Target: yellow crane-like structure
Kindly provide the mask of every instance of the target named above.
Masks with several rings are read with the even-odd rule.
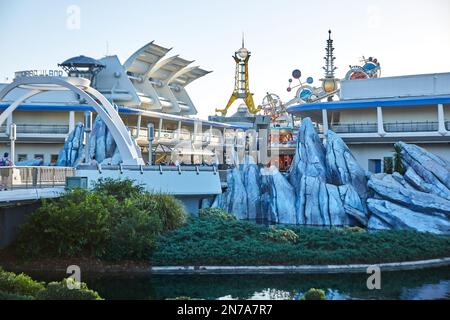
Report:
[[[235,79],[235,83],[233,92],[225,108],[221,109],[216,109],[215,112],[221,112],[223,116],[225,116],[229,108],[235,100],[239,99],[243,99],[247,108],[250,113],[255,114],[261,110],[261,107],[256,107],[253,100],[253,93],[250,92],[249,85],[249,75],[248,64],[251,54],[244,46],[244,36],[242,39],[242,47],[237,51],[235,53],[233,57],[235,61],[236,65]]]

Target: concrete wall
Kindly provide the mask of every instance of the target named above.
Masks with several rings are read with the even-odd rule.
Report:
[[[51,161],[51,155],[58,155],[63,146],[63,143],[24,143],[16,142],[16,161],[18,161],[18,154],[26,154],[29,161],[33,159],[35,154],[43,154],[45,163]],[[0,156],[3,156],[3,153],[6,152],[10,153],[10,148],[9,144],[4,143],[0,143]]]
[[[341,99],[359,99],[405,97],[421,96],[442,95],[446,95],[450,94],[450,73],[439,73],[437,74],[427,74],[377,78],[373,79],[357,80],[345,80],[341,82]]]
[[[339,122],[342,123],[368,123],[366,122],[376,123],[377,121],[377,112],[376,108],[363,108],[359,109],[356,109],[340,110],[340,115]]]
[[[60,111],[56,112],[45,112],[23,111],[14,111],[13,114],[13,122],[17,124],[36,124],[36,125],[40,124],[61,125],[68,125],[69,121],[69,112]]]
[[[350,149],[360,165],[361,165],[364,170],[369,170],[369,159],[377,159],[381,160],[382,166],[384,157],[392,157],[394,152],[393,148],[393,144],[348,144]],[[433,153],[449,161],[450,161],[450,145],[447,143],[426,143],[420,144],[416,144],[424,148],[428,151]]]
[[[390,122],[420,122],[427,121],[438,122],[438,112],[437,105],[433,106],[425,107],[406,107],[406,111],[403,107],[382,107],[383,115],[383,122],[387,123]]]
[[[18,227],[25,222],[26,218],[35,210],[40,206],[40,202],[38,201],[33,203],[17,206],[8,207],[4,208],[0,208],[0,248],[6,247],[8,245],[14,240],[17,235]]]

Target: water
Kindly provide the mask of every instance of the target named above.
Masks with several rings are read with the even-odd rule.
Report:
[[[419,299],[450,299],[450,267],[417,271],[381,272],[381,290],[368,290],[366,286],[367,274],[304,275],[181,275],[174,276],[164,275],[114,275],[82,275],[82,281],[86,282],[89,287],[99,292],[101,296],[107,299],[166,299],[180,297],[186,297],[202,299],[297,299],[310,288],[320,288],[324,290],[328,299],[396,299],[404,300]],[[53,276],[38,274],[32,275],[39,280],[60,280],[63,275]]]

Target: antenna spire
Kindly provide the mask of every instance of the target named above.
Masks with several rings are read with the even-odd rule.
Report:
[[[245,48],[244,37],[244,32],[242,32],[242,48]]]

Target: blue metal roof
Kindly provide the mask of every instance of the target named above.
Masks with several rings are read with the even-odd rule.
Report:
[[[105,67],[105,65],[99,61],[93,58],[82,55],[70,58],[59,64],[61,66],[82,67]]]
[[[450,96],[446,95],[446,96],[413,97],[381,99],[368,99],[348,100],[344,100],[328,102],[324,102],[301,104],[287,108],[287,112],[296,114],[303,111],[307,111],[327,109],[342,109],[359,108],[382,107],[392,107],[415,106],[425,105],[444,104],[450,104]]]

